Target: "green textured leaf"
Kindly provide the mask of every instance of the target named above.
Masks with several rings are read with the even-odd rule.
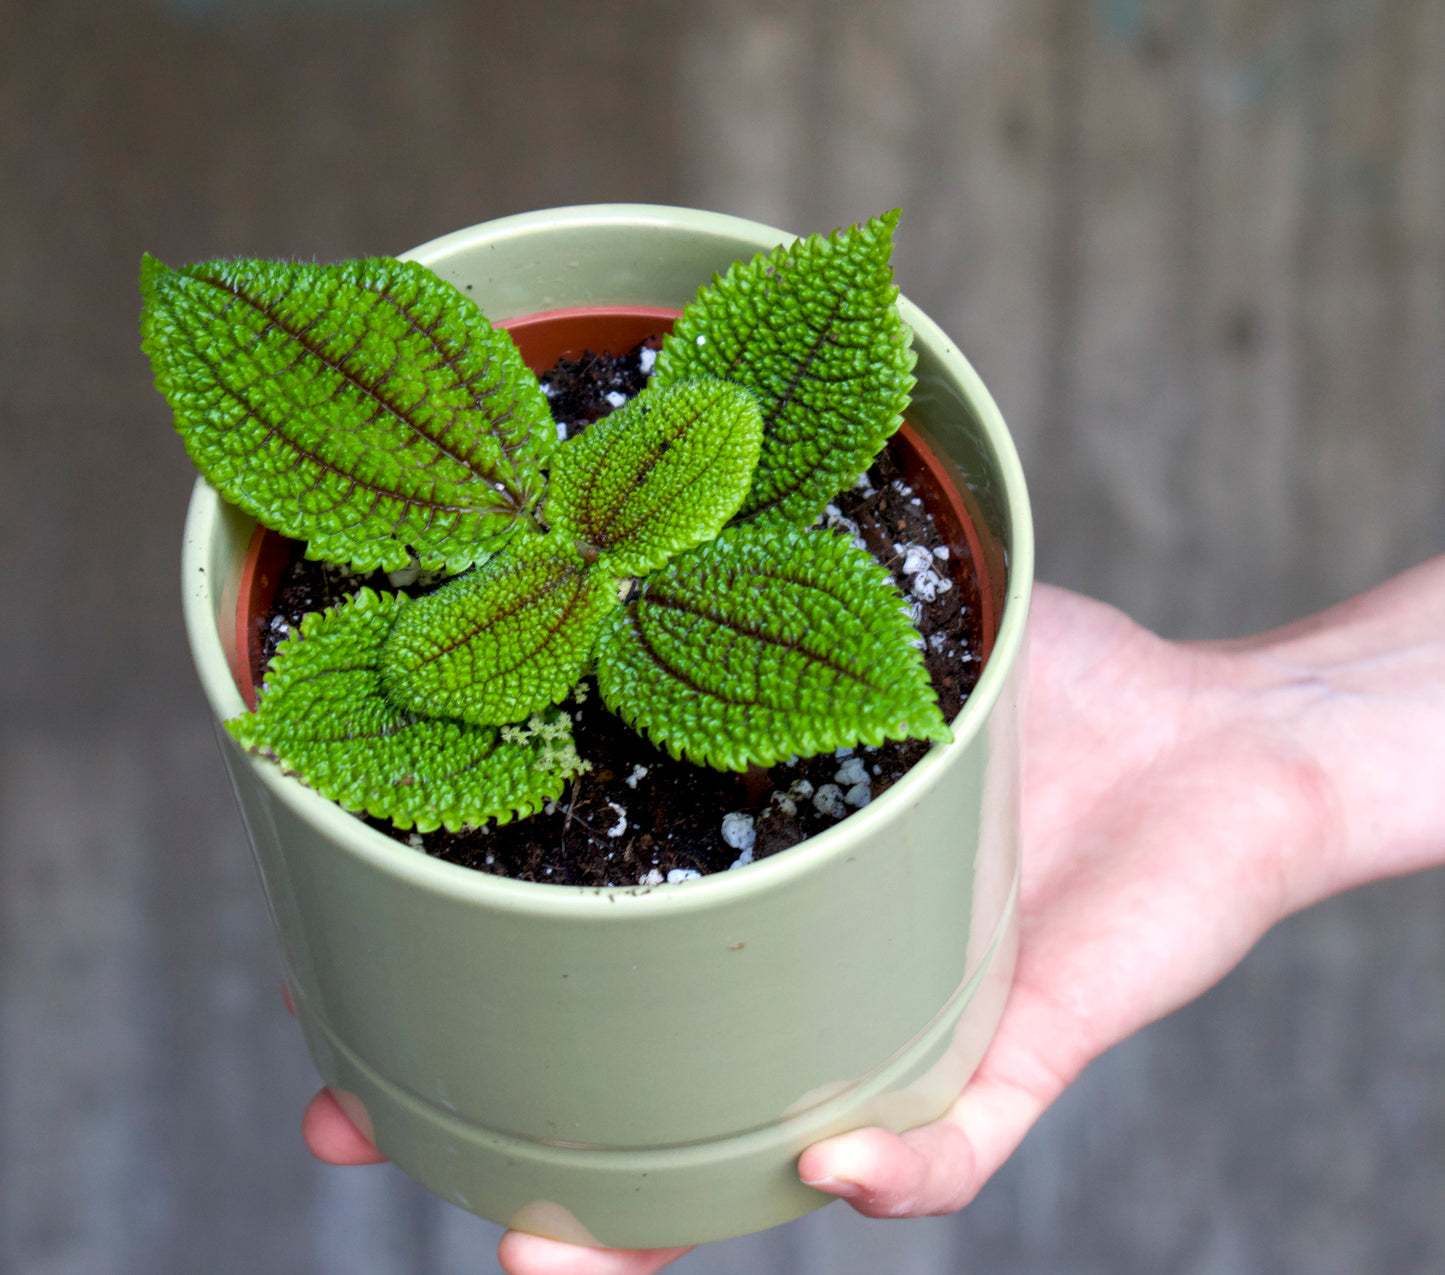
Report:
[[[557,435],[545,399],[507,334],[494,330],[474,304],[419,264],[374,257],[331,266],[261,261],[211,261],[173,270],[147,255],[142,265],[143,345],[194,463],[225,496],[272,529],[308,542],[308,555],[365,569],[403,567],[411,546],[426,567],[461,570],[499,547],[498,537],[528,516],[538,500]]]
[[[728,529],[713,542],[678,557],[646,580],[640,596],[608,617],[597,644],[598,688],[607,706],[675,756],[732,771],[850,745],[913,737],[945,741],[951,739],[914,642],[918,637],[886,572],[838,535],[787,526],[748,524]]]
[[[759,454],[762,421],[750,394],[721,380],[707,379],[644,392],[560,447],[552,471],[544,514],[554,530],[566,532],[600,553],[600,565],[617,576],[638,575],[661,566],[676,553],[714,537],[734,514],[748,489]]]
[[[665,386],[704,374],[724,378],[751,390],[762,411],[764,438],[755,478],[739,512],[806,526],[814,521],[829,499],[866,469],[901,422],[914,381],[910,331],[898,316],[889,258],[897,211],[845,231],[802,239],[735,266],[700,292],[677,322],[658,359],[652,383]]]
[[[527,815],[559,796],[568,780],[585,768],[573,749],[566,715],[555,710],[518,731],[420,717],[397,706],[384,692],[378,664],[380,649],[398,614],[408,610],[405,595],[380,595],[363,588],[352,601],[326,612],[309,614],[273,659],[256,711],[226,723],[241,744],[273,757],[314,789],[348,809],[391,820],[402,829],[456,828]]]
[[[615,584],[607,572],[589,569],[565,535],[517,535],[498,557],[417,601],[400,616],[382,654],[386,688],[397,702],[415,711],[482,724],[512,723],[563,699],[582,673],[603,616],[618,603]]]

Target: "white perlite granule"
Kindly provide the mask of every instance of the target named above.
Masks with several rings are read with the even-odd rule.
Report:
[[[615,824],[607,830],[606,835],[612,838],[621,837],[626,831],[628,824],[625,808],[609,800],[607,804],[617,814],[618,818]]]
[[[664,877],[660,870],[654,867],[646,874],[639,878],[639,885],[661,885],[664,881]]]
[[[645,375],[651,375],[659,352],[653,349],[645,347],[639,352],[639,365],[641,372]]]
[[[604,396],[606,400],[614,409],[622,407],[628,400],[626,395],[618,391],[611,391]]]
[[[953,582],[932,569],[920,572],[913,577],[910,592],[917,598],[925,602],[931,602],[941,593],[950,590]]]
[[[732,870],[746,865],[754,861],[754,851],[750,848],[743,851],[736,860],[731,863],[728,870]]]
[[[751,852],[755,844],[756,836],[754,820],[752,816],[741,812],[730,812],[724,816],[721,826],[721,836],[725,844],[738,851]]]
[[[843,515],[836,505],[829,504],[825,506],[822,522],[825,527],[842,531],[848,536],[853,547],[866,550],[866,542],[861,535],[859,523]]]
[[[941,560],[948,560],[950,556],[950,551],[947,545],[941,545],[933,548],[932,552],[935,557]]]
[[[869,803],[872,799],[871,786],[867,781],[856,784],[849,788],[844,795],[844,801],[849,805],[859,808]]]
[[[628,787],[635,790],[637,787],[638,781],[646,776],[649,768],[641,764],[635,764],[631,772],[624,781]]]
[[[559,421],[554,423],[557,437],[560,441],[565,441],[568,436],[568,431],[565,423]]]
[[[667,884],[676,884],[687,880],[700,879],[702,874],[696,869],[676,868],[668,871],[666,878]]]
[[[823,815],[835,818],[842,818],[847,812],[842,792],[838,784],[822,784],[813,796],[813,805]]]
[[[915,543],[907,543],[902,547],[903,559],[901,570],[904,575],[911,576],[932,568],[932,555],[930,550],[925,546]]]
[[[834,779],[840,786],[847,787],[868,782],[868,772],[862,760],[856,757],[849,757],[839,768],[835,774]]]
[[[934,569],[935,552],[920,544],[909,543],[904,545],[895,545],[895,551],[902,554],[903,560],[900,569],[903,575],[911,577],[910,590],[913,597],[924,602],[931,602],[941,593],[950,590],[953,582]]]

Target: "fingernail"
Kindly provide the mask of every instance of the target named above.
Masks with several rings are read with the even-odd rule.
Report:
[[[805,1185],[842,1198],[850,1198],[861,1193],[863,1189],[861,1185],[848,1179],[829,1175],[818,1179],[802,1179]]]

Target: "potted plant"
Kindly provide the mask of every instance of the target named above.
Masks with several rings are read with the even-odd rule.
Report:
[[[917,357],[909,423],[961,472],[994,573],[997,637],[979,685],[952,724],[924,726],[941,741],[893,788],[822,835],[743,869],[663,888],[588,889],[497,879],[427,857],[383,835],[224,732],[219,732],[278,935],[288,987],[322,1078],[387,1156],[438,1193],[493,1220],[575,1242],[650,1247],[718,1238],[777,1224],[829,1200],[797,1182],[792,1161],[813,1140],[868,1123],[903,1129],[935,1117],[959,1091],[993,1029],[1011,973],[1017,857],[1017,698],[1032,549],[1022,475],[996,407],[961,355],[925,316],[900,301]],[[498,322],[575,306],[637,304],[677,311],[703,280],[788,238],[754,223],[686,210],[607,205],[512,217],[447,236],[410,253]],[[284,756],[284,739],[254,732],[233,672],[243,563],[256,523],[200,481],[188,517],[183,568],[188,637],[217,719],[250,721],[242,739]],[[437,718],[532,722],[508,742],[531,752],[503,799],[513,810],[542,803],[535,762],[552,790],[579,759],[542,755],[553,705],[623,601],[598,586],[589,597],[602,618],[574,642],[537,703],[503,669],[504,704],[475,704],[497,690],[449,673],[418,692],[428,702],[451,695]],[[589,561],[544,562],[527,579],[584,576],[600,562],[624,582],[662,572],[707,536],[660,547],[629,540]],[[423,616],[410,630],[388,615],[383,638],[401,652],[385,693],[402,697],[411,668],[436,665],[440,626],[417,603],[399,610]],[[547,495],[552,520],[596,548],[598,521],[575,493]],[[729,433],[714,454],[760,447],[745,395],[727,397]],[[663,456],[681,439],[672,420],[698,414],[686,402],[656,409]],[[707,754],[716,721],[699,736],[673,730],[679,752]],[[441,806],[413,819],[443,822],[456,812]],[[666,740],[671,726],[654,715],[643,726]],[[755,758],[733,753],[704,759],[735,765]],[[763,762],[789,746],[784,737],[768,743]],[[407,532],[426,557],[425,528]]]

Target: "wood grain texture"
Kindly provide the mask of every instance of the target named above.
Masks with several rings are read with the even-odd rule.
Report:
[[[389,1168],[333,1172],[308,1160],[295,1129],[313,1074],[280,1001],[266,918],[181,638],[175,560],[190,471],[137,348],[135,272],[143,249],[174,263],[227,253],[326,259],[400,249],[461,225],[532,207],[610,199],[688,203],[812,231],[903,206],[896,261],[902,287],[953,334],[993,388],[1021,446],[1037,506],[1041,576],[1104,597],[1171,635],[1242,634],[1324,605],[1445,547],[1445,0],[896,0],[720,0],[550,4],[136,0],[107,6],[0,2],[0,581],[0,1140],[0,1271],[44,1275],[345,1270],[349,1275],[490,1270],[497,1230],[434,1199]],[[964,1215],[901,1224],[866,1222],[838,1206],[776,1231],[699,1250],[676,1268],[684,1275],[861,1275],[1414,1272],[1445,1268],[1445,878],[1439,872],[1354,893],[1282,924],[1219,988],[1107,1056],[1048,1114],[1017,1156]]]

